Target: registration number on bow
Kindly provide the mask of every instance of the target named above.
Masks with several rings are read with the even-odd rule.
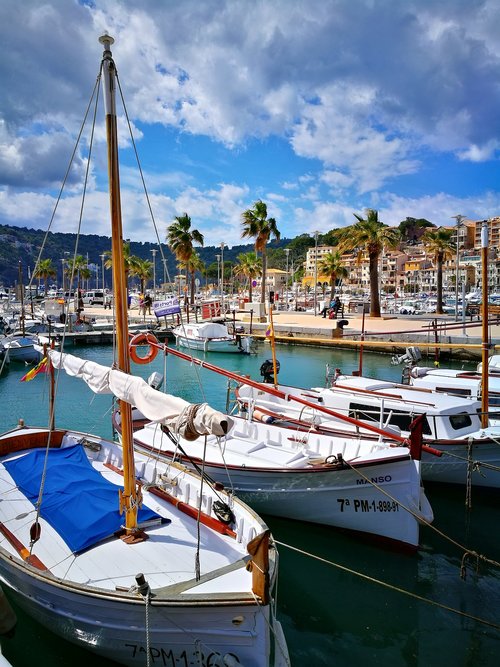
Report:
[[[197,667],[201,664],[204,667],[215,667],[221,664],[221,654],[217,652],[212,652],[206,655],[202,652],[190,651],[185,650],[177,654],[171,650],[167,650],[150,646],[149,649],[150,660],[152,665],[161,665],[167,667]],[[130,649],[132,658],[145,659],[147,650],[146,647],[138,644],[126,644],[125,646]],[[237,665],[240,664],[239,658],[233,653],[229,653]]]
[[[386,500],[372,500],[372,501],[357,499],[344,499],[338,498],[337,501],[340,505],[340,512],[351,510],[355,512],[399,512],[399,505],[396,501]]]

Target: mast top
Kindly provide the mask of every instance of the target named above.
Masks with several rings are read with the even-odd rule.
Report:
[[[107,34],[109,33],[105,33],[99,38],[99,42],[104,46],[105,50],[106,51],[110,51],[110,47],[115,42],[114,38],[109,35]]]

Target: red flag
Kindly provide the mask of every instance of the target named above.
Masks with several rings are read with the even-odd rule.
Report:
[[[33,379],[36,375],[42,372],[47,372],[47,359],[45,356],[36,366],[31,369],[22,377],[20,381],[29,381]]]

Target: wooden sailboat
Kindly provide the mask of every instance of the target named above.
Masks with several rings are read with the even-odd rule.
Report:
[[[215,480],[233,489],[237,495],[259,512],[341,528],[412,550],[419,546],[419,522],[432,522],[433,514],[421,484],[420,472],[421,434],[416,433],[409,438],[411,446],[396,447],[393,442],[365,438],[352,431],[344,435],[319,434],[309,426],[293,431],[281,425],[271,425],[235,417],[227,417],[234,423],[224,436],[208,436],[205,440],[190,441],[174,430],[160,426],[156,414],[150,408],[150,404],[136,403],[133,411],[134,445],[137,450],[157,460],[175,460],[193,468],[202,467]],[[241,382],[241,376],[166,346],[165,352]],[[263,387],[275,394],[280,394],[279,388],[245,379],[256,389]],[[112,425],[118,434],[122,434],[121,415],[115,412]]]
[[[114,393],[119,399],[123,436],[123,447],[100,437],[67,429],[46,428],[20,427],[0,435],[0,583],[26,612],[60,636],[122,664],[211,665],[279,666],[288,664],[287,651],[279,623],[275,620],[273,592],[277,574],[277,555],[267,527],[251,509],[181,466],[156,462],[133,452],[130,402],[150,401],[149,388],[143,380],[130,376],[125,279],[123,256],[115,102],[116,70],[110,49],[113,39],[105,34],[100,40],[104,47],[102,64],[108,144],[113,265],[118,357],[117,368],[109,369],[53,350],[48,353],[54,365],[86,381],[97,393]],[[190,438],[201,433],[225,433],[228,419],[204,406],[194,406],[174,397],[164,397],[154,405],[160,421],[176,423]]]
[[[281,385],[274,391],[264,384],[250,384],[244,379],[236,391],[238,403],[253,415],[293,429],[313,429],[317,432],[341,435],[356,434],[365,440],[378,439],[382,435],[385,441],[404,442],[409,435],[410,424],[419,415],[424,415],[422,465],[422,477],[424,481],[465,484],[469,476],[467,468],[471,467],[470,481],[473,485],[496,488],[500,487],[500,477],[497,472],[500,461],[498,442],[500,431],[498,427],[482,428],[479,414],[481,407],[480,403],[469,398],[448,395],[427,389],[370,378],[339,375],[329,388],[305,388]]]

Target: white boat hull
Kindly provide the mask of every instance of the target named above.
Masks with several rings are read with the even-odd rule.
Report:
[[[47,582],[13,563],[6,563],[2,558],[0,568],[1,581],[24,611],[44,626],[67,641],[80,645],[104,657],[124,665],[142,666],[146,664],[148,641],[146,635],[146,605],[139,598],[134,605],[124,595],[107,593],[88,595],[82,590],[72,590],[67,586]],[[149,609],[149,650],[152,664],[181,665],[215,664],[220,657],[230,654],[242,665],[268,665],[263,653],[269,647],[259,646],[260,638],[267,635],[266,626],[269,621],[267,610],[253,609],[249,600],[248,607],[236,604],[224,606],[184,601],[180,597],[167,606],[163,601],[159,607],[154,600]],[[233,619],[242,617],[243,621],[237,626]],[[197,657],[197,641],[203,658]]]
[[[253,507],[257,512],[320,524],[367,534],[414,548],[419,546],[419,517],[431,522],[433,517],[420,485],[420,463],[411,459],[407,449],[399,448],[393,455],[390,449],[369,445],[363,451],[355,441],[343,441],[316,434],[310,443],[313,456],[317,452],[316,463],[301,453],[301,442],[295,448],[287,446],[287,429],[247,423],[243,420],[237,420],[239,432],[231,439],[231,432],[220,444],[209,437],[205,450],[203,438],[193,442],[182,441],[182,447],[187,456],[176,455],[186,466],[202,465],[201,460],[204,455],[203,468],[211,478],[234,490],[238,497]],[[156,456],[160,452],[168,460],[175,455],[171,441],[153,423],[134,433],[134,446],[141,452]],[[345,460],[352,456],[352,466],[345,463],[337,466],[324,464],[324,457],[340,452]],[[261,447],[260,442],[275,439],[277,446]],[[250,452],[247,459],[243,456],[245,448]],[[277,437],[283,437],[281,444],[277,444]],[[247,437],[248,430],[252,430],[252,437]]]
[[[226,325],[219,323],[203,322],[201,323],[183,324],[173,329],[173,333],[175,337],[177,346],[207,352],[244,353],[250,353],[251,338],[230,334]]]
[[[438,483],[446,483],[463,485],[468,483],[470,466],[470,482],[474,487],[493,488],[500,488],[500,446],[490,441],[484,444],[473,444],[469,455],[469,448],[466,441],[462,444],[444,445],[436,443],[436,448],[444,453],[439,457],[423,452],[421,464],[422,468],[422,478],[426,481]]]
[[[38,363],[42,357],[42,353],[34,347],[34,343],[28,341],[28,339],[20,338],[22,339],[14,339],[13,341],[4,343],[5,354],[7,354],[9,361],[24,363]]]
[[[195,339],[176,335],[176,346],[194,350],[200,350],[206,352],[241,353],[243,351],[235,339],[220,340],[214,339]]]
[[[271,604],[259,605],[250,587],[252,576],[245,568],[248,557],[245,545],[266,526],[253,512],[237,501],[233,507],[235,535],[226,534],[217,519],[210,518],[201,527],[200,560],[200,580],[196,580],[194,566],[197,543],[196,511],[190,515],[177,509],[172,497],[196,509],[200,495],[200,479],[178,466],[151,465],[139,456],[135,459],[143,482],[171,476],[175,478],[175,488],[168,492],[170,501],[144,487],[144,504],[165,519],[148,530],[149,539],[134,546],[112,536],[82,551],[73,552],[50,523],[41,517],[41,538],[34,546],[33,553],[40,563],[28,563],[29,530],[35,515],[33,505],[13,481],[3,464],[10,456],[7,452],[21,452],[30,438],[47,432],[43,429],[19,429],[0,437],[0,446],[4,454],[0,468],[2,496],[0,507],[0,583],[29,615],[63,638],[121,664],[143,666],[146,662],[148,644],[152,664],[180,665],[217,664],[229,653],[238,664],[259,667],[268,667],[273,639],[270,629],[275,622]],[[114,483],[120,485],[121,449],[116,445],[88,435],[68,431],[64,436],[62,448],[82,443],[93,467]],[[202,493],[202,511],[209,517],[212,513],[212,503],[219,498],[205,482]],[[143,572],[151,589],[150,603],[135,587],[135,576]],[[276,555],[270,548],[270,582],[274,583],[276,575]],[[276,666],[286,655],[286,646],[276,648]]]

